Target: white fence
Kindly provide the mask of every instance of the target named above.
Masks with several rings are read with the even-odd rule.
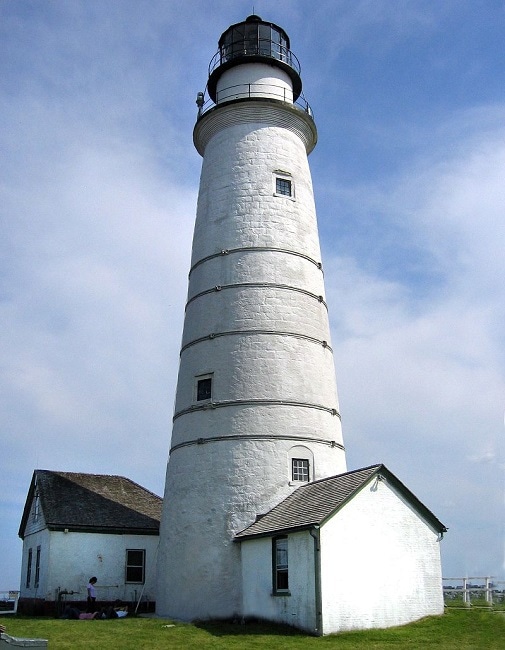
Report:
[[[477,601],[488,606],[505,603],[505,581],[497,581],[491,576],[468,576],[470,577],[447,578],[443,578],[443,584],[444,600],[446,605],[458,605],[461,601],[464,606],[470,606]]]
[[[9,590],[11,591],[0,591],[0,614],[15,614],[17,611],[18,602],[19,598],[19,591]]]
[[[443,578],[443,591],[445,604],[448,606],[456,606],[461,603],[465,606],[472,606],[472,603],[485,603],[486,606],[501,605],[505,606],[505,580],[496,581],[492,576],[476,577],[468,576],[470,577]],[[10,590],[8,591],[0,591],[0,615],[7,614],[15,614],[17,610],[20,591]],[[137,595],[135,592],[135,601]]]

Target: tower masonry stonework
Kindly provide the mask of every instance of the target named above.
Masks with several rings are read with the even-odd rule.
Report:
[[[194,146],[203,157],[178,379],[158,554],[157,613],[184,620],[232,617],[242,614],[241,549],[233,537],[303,484],[345,472],[346,468],[312,184],[307,156],[317,143],[317,130],[310,110],[301,93],[300,67],[283,29],[254,15],[226,30],[220,38],[218,52],[211,63],[206,96],[199,98],[199,112],[194,131]]]

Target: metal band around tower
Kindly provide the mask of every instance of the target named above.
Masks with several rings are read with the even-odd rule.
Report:
[[[326,340],[319,339],[303,334],[292,332],[272,330],[256,329],[254,330],[234,330],[212,333],[192,340],[182,346],[180,353],[181,355],[187,349],[202,342],[215,339],[216,338],[232,336],[254,336],[261,335],[272,336],[291,337],[311,342],[321,346],[333,354],[333,350]]]
[[[267,441],[271,440],[278,441],[287,441],[311,443],[320,444],[345,451],[345,447],[341,444],[333,440],[328,441],[313,437],[309,437],[278,435],[255,435],[239,434],[241,435],[218,436],[203,438],[199,438],[183,442],[175,445],[170,448],[169,454],[179,449],[190,446],[199,445],[215,442],[220,442],[237,440],[244,441],[242,440]]]
[[[308,261],[321,270],[322,270],[322,263],[303,253],[287,249],[272,247],[238,247],[240,248],[226,249],[222,249],[220,252],[209,255],[199,260],[193,264],[189,272],[189,277],[195,269],[201,265],[213,259],[226,255],[231,255],[236,253],[263,252],[276,252],[299,257]]]
[[[245,288],[270,289],[278,289],[292,291],[304,294],[316,300],[320,303],[327,309],[327,304],[322,296],[313,293],[301,288],[289,285],[274,283],[231,283],[233,284],[217,285],[214,287],[200,292],[189,298],[186,304],[186,309],[195,300],[205,295],[206,295],[228,289]]]
[[[276,406],[299,407],[313,409],[327,412],[333,416],[340,418],[340,414],[337,409],[319,404],[286,400],[264,399],[241,399],[236,400],[230,400],[211,402],[207,402],[200,404],[194,404],[189,407],[176,412],[173,417],[173,421],[184,415],[195,412],[209,410],[218,409],[233,406]]]

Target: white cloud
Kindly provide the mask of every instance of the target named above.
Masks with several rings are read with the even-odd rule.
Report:
[[[444,142],[420,164],[411,166],[380,189],[372,187],[367,196],[374,199],[363,204],[361,188],[347,195],[356,197],[355,211],[376,209],[383,221],[386,239],[392,222],[407,243],[438,267],[436,282],[430,286],[429,274],[416,284],[396,272],[394,280],[388,279],[388,259],[383,260],[380,240],[374,252],[375,262],[357,257],[334,258],[325,264],[345,440],[353,466],[383,461],[436,510],[463,547],[469,564],[480,571],[497,569],[499,537],[489,544],[486,560],[479,557],[478,531],[468,525],[468,519],[480,520],[483,497],[491,517],[501,522],[503,511],[503,462],[505,458],[503,427],[505,376],[503,332],[505,297],[503,248],[505,201],[503,178],[505,174],[505,138],[501,128],[479,134],[477,124],[470,141],[463,142],[456,156],[449,146],[442,156]],[[466,568],[454,560],[454,570],[461,572]]]
[[[303,2],[281,0],[274,6],[256,5],[258,14],[287,28],[300,61],[320,132],[320,142],[312,157],[323,246],[326,277],[344,430],[350,467],[383,460],[451,529],[442,546],[451,570],[499,571],[503,561],[502,526],[503,512],[504,308],[503,269],[505,144],[500,66],[490,36],[503,48],[499,16],[460,8],[451,3],[407,2],[400,13],[387,2],[319,3],[308,10]],[[168,447],[199,166],[191,141],[195,94],[205,86],[207,66],[222,30],[251,11],[224,0],[213,3],[212,16],[203,0],[174,3],[103,2],[29,3],[22,1],[2,4],[1,38],[7,56],[0,61],[2,178],[0,209],[0,393],[5,494],[2,498],[4,565],[11,572],[7,589],[16,585],[15,535],[33,468],[123,473],[161,493]],[[482,47],[467,52],[465,37],[470,33]]]

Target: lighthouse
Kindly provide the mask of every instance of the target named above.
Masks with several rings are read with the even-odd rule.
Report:
[[[158,615],[185,620],[226,619],[265,619],[295,626],[317,635],[347,630],[398,625],[443,612],[440,542],[447,528],[383,463],[347,471],[341,426],[318,233],[308,156],[316,144],[317,131],[311,110],[303,96],[299,62],[291,50],[288,36],[282,28],[253,14],[222,33],[216,54],[210,62],[206,92],[197,95],[198,114],[193,135],[195,147],[203,157],[170,448],[158,550],[156,608]],[[362,590],[367,583],[381,586],[376,590]]]
[[[186,620],[232,617],[242,612],[241,548],[234,537],[301,486],[346,471],[324,279],[308,156],[316,145],[317,131],[312,112],[303,96],[299,61],[291,50],[289,37],[282,28],[255,15],[229,27],[220,37],[217,54],[211,59],[206,93],[198,93],[198,115],[193,134],[194,145],[203,158],[183,332],[158,555],[157,613]]]

